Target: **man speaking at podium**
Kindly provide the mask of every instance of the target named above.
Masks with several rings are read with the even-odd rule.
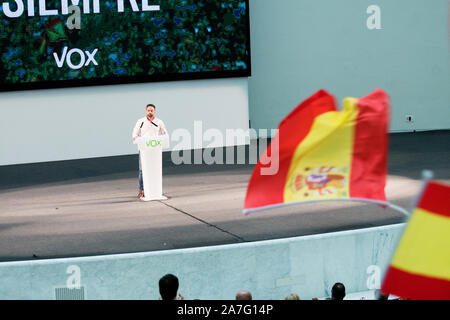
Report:
[[[134,141],[141,136],[147,136],[166,135],[166,129],[163,121],[155,117],[156,111],[156,106],[152,104],[148,104],[146,107],[146,117],[139,119],[136,124],[133,130],[132,136]],[[144,198],[144,192],[142,172],[141,158],[139,154],[139,187],[138,198]]]

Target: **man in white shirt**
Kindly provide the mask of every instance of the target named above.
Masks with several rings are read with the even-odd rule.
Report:
[[[156,111],[156,107],[152,104],[148,104],[146,107],[146,117],[142,118],[137,121],[132,133],[133,141],[135,141],[138,137],[143,136],[148,136],[163,135],[167,134],[167,132],[163,121],[155,117]],[[143,181],[142,176],[142,169],[140,155],[139,156],[139,187],[138,198],[144,197]]]

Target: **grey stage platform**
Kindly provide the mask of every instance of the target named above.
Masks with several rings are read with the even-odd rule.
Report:
[[[1,189],[0,194],[0,261],[26,260],[139,252],[236,243],[330,232],[398,223],[405,220],[404,214],[369,204],[335,202],[308,204],[256,213],[246,216],[241,213],[247,184],[254,165],[224,166],[203,166],[170,167],[165,169],[164,192],[170,199],[166,201],[143,203],[136,198],[136,172],[127,172],[60,182]],[[420,174],[422,169],[433,169],[438,180],[450,183],[450,131],[423,134],[410,134],[391,138],[388,182],[386,192],[389,201],[408,209],[420,188]]]

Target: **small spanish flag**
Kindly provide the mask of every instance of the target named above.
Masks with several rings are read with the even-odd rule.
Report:
[[[450,300],[450,186],[435,182],[429,182],[425,188],[423,194],[406,227],[383,281],[381,291],[386,294],[392,294],[404,298],[419,300]]]
[[[67,37],[64,30],[64,25],[61,19],[57,17],[57,19],[50,21],[45,28],[50,43],[51,42],[56,42],[66,40]]]
[[[67,39],[64,29],[64,25],[61,19],[57,18],[49,22],[45,27],[45,32],[43,33],[44,37],[38,40],[39,47],[39,51],[42,55],[46,51],[49,44],[52,43],[56,43],[61,42]]]
[[[382,202],[386,200],[384,189],[386,184],[389,115],[390,109],[389,97],[383,90],[378,89],[363,98],[345,98],[342,111],[337,109],[334,97],[325,91],[320,90],[302,103],[281,122],[276,135],[256,166],[249,182],[243,212],[247,214],[254,211],[286,204],[308,201],[343,199],[369,199]]]

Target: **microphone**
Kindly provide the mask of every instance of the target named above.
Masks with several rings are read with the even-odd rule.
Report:
[[[141,134],[141,130],[144,124],[144,123],[143,121],[140,127],[139,128],[138,135],[140,138]]]

